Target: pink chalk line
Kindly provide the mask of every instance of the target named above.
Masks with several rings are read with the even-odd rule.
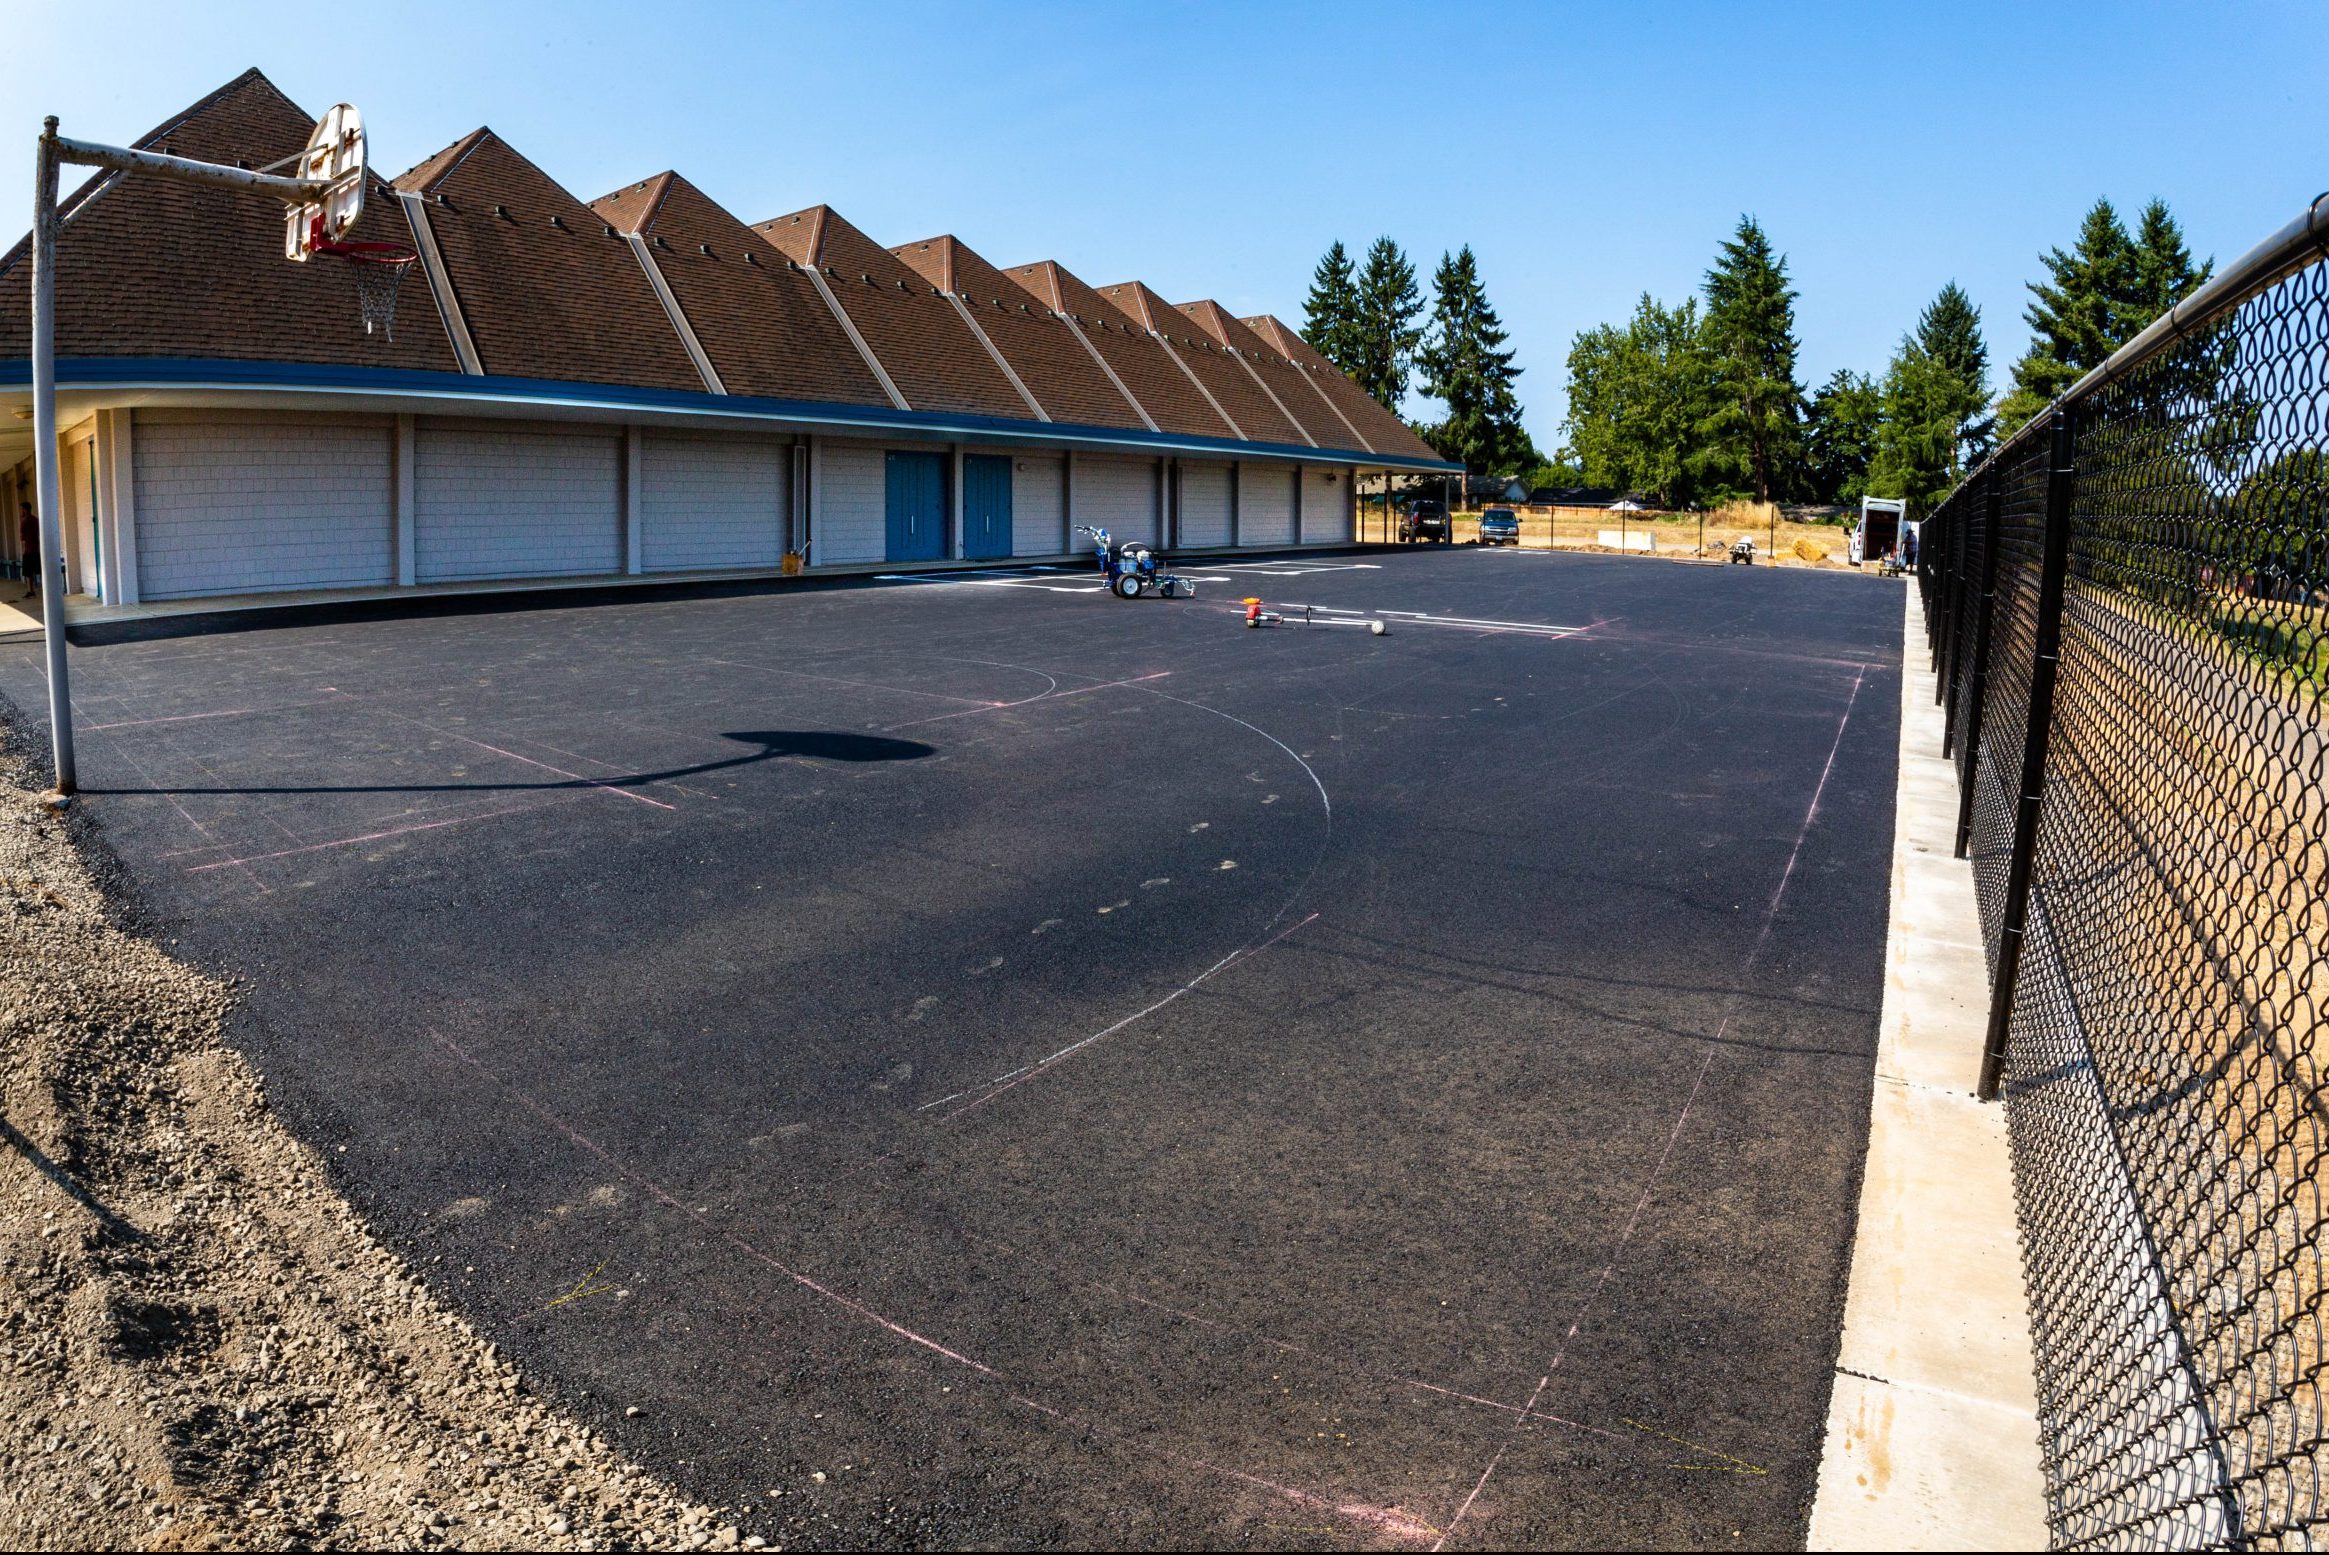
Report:
[[[1537,1401],[1560,1366],[1568,1345],[1576,1336],[1614,1274],[1621,1255],[1634,1234],[1669,1161],[1718,1050],[1710,1045],[1681,1111],[1607,1261],[1564,1334],[1548,1369],[1518,1421],[1451,1519],[1434,1550],[1441,1550],[1452,1539],[1501,1461],[1533,1413]],[[1816,815],[1868,668],[1862,663],[1858,671],[1831,748],[1778,885],[1766,907],[1760,931],[1742,966],[1742,982],[1761,955]],[[1712,1041],[1719,1043],[1736,1011],[1741,994],[1734,991]]]
[[[193,873],[240,866],[296,855],[362,844],[402,835],[436,829],[549,807],[563,801],[554,799],[518,804],[466,815],[393,827],[355,836],[336,839],[268,852],[189,866],[186,872]]]
[[[1259,943],[1236,949],[1183,985],[1148,1006],[1041,1059],[988,1081],[984,1087],[975,1087],[922,1105],[916,1111],[927,1111],[982,1090],[975,1098],[944,1114],[936,1121],[945,1122],[972,1110],[1020,1084],[1039,1076],[1050,1068],[1178,1000],[1233,963],[1267,948],[1319,918],[1320,913],[1314,912]]]
[[[841,1310],[1008,1388],[1000,1371],[886,1316],[777,1259],[735,1233],[712,1225],[708,1215],[655,1180],[632,1168],[440,1032],[431,1029],[427,1034],[458,1060],[491,1082],[543,1123],[663,1204],[759,1263]],[[1137,1443],[1141,1451],[1180,1465],[1268,1491],[1309,1509],[1330,1513],[1365,1527],[1411,1539],[1427,1538],[1435,1530],[1397,1510],[1358,1503],[1341,1503],[1197,1457],[1176,1453],[1145,1439]],[[1128,1433],[1081,1414],[1047,1405],[1023,1394],[1006,1391],[1006,1399],[1054,1420],[1123,1441]]]

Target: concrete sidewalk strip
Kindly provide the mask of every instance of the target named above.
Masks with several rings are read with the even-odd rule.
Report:
[[[1954,767],[1940,755],[1943,726],[1913,588],[1907,595],[1898,815],[1885,984],[1870,1131],[1842,1339],[1808,1544],[1814,1550],[2033,1549],[2048,1543],[2030,1343],[2003,1107],[1973,1097],[1987,1015],[1987,975],[1969,866],[1953,857],[1957,788]]]

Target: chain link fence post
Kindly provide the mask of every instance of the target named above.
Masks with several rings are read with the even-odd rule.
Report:
[[[1996,971],[1978,1094],[1983,1101],[1996,1099],[2007,1051],[2026,932],[2032,872],[2041,816],[2060,652],[2060,626],[2067,571],[2075,466],[2078,407],[2065,404],[2057,409],[2052,427],[2045,504],[2045,522],[2025,744],[2002,912]]]

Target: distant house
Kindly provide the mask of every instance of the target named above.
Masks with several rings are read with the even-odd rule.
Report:
[[[1545,487],[1534,488],[1525,499],[1532,505],[1606,508],[1630,495],[1638,502],[1642,500],[1639,496],[1616,488],[1584,487]]]
[[[1491,502],[1515,504],[1525,503],[1531,500],[1529,490],[1525,483],[1517,477],[1503,477],[1471,475],[1464,479],[1464,496],[1468,506]]]

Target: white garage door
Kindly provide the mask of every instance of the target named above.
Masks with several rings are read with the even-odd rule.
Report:
[[[886,452],[881,446],[821,440],[817,448],[818,489],[812,516],[811,563],[821,565],[884,560],[886,553]]]
[[[140,594],[152,600],[286,589],[390,585],[395,579],[392,424],[388,419],[245,413],[230,416],[155,410],[136,413],[133,441],[135,520]]]
[[[1014,457],[1012,531],[1014,556],[1051,556],[1073,548],[1064,536],[1064,459],[1049,456],[1019,455]]]
[[[415,571],[421,582],[621,572],[622,566],[620,436],[598,430],[422,421],[415,450]]]
[[[1227,464],[1184,462],[1180,467],[1180,544],[1187,546],[1225,546],[1231,543],[1231,467]]]
[[[1154,461],[1091,456],[1077,458],[1075,469],[1075,523],[1107,528],[1118,543],[1139,542],[1155,546],[1159,540],[1157,521],[1158,467]]]
[[[1238,511],[1238,541],[1241,546],[1288,546],[1294,542],[1295,471],[1282,466],[1249,463],[1242,466]]]
[[[774,567],[780,562],[788,531],[789,446],[770,442],[709,435],[649,433],[642,435],[642,566],[647,571],[744,567]]]
[[[1299,539],[1305,544],[1346,542],[1353,538],[1354,522],[1351,504],[1351,475],[1349,471],[1304,467],[1302,475]]]

